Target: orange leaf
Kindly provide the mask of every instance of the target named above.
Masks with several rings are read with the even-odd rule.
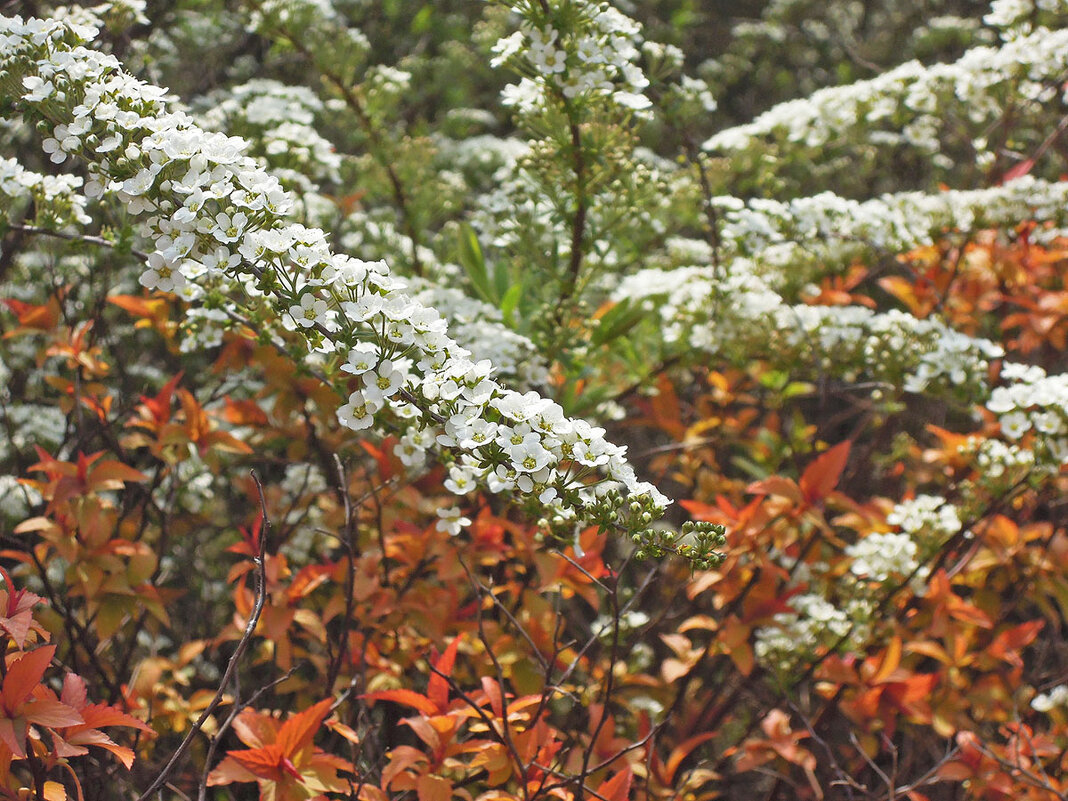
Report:
[[[1021,177],[1028,175],[1034,166],[1035,162],[1035,158],[1027,158],[1006,171],[1002,177],[1002,183],[1006,183]]]
[[[364,694],[360,697],[371,701],[384,700],[391,701],[409,706],[427,715],[435,715],[439,712],[437,706],[428,698],[411,690],[403,689],[383,690]]]
[[[665,767],[666,776],[668,783],[673,782],[675,774],[681,764],[692,752],[699,745],[716,736],[717,732],[703,732],[684,741],[674,748],[668,757]]]
[[[885,682],[888,678],[897,668],[900,663],[902,652],[902,643],[901,638],[895,635],[889,643],[880,663],[878,668],[869,681],[870,684],[877,685]]]
[[[747,493],[761,495],[774,495],[784,497],[796,503],[800,503],[803,499],[803,495],[797,484],[789,478],[778,476],[773,476],[767,479],[750,484],[746,489]]]
[[[1023,662],[1018,651],[1033,641],[1045,624],[1045,620],[1039,619],[1021,624],[998,634],[987,648],[987,653],[996,658],[1001,659],[1015,666],[1022,666]]]
[[[837,484],[848,459],[851,447],[851,442],[847,440],[831,448],[822,454],[806,468],[799,481],[799,487],[806,502],[813,505],[826,499]]]
[[[449,684],[446,677],[451,677],[455,661],[459,637],[452,640],[444,652],[434,663],[436,671],[431,673],[428,682],[427,696],[439,712],[444,712],[448,706]]]
[[[609,801],[626,801],[629,795],[630,789],[632,784],[633,776],[631,769],[628,765],[621,771],[602,783],[597,790],[597,795]]]
[[[270,746],[265,748],[233,751],[228,752],[228,757],[256,777],[277,780],[281,778],[280,762],[281,758],[277,748]]]
[[[165,300],[129,295],[116,294],[108,297],[107,301],[121,308],[136,317],[145,318],[154,318],[160,315],[166,304]]]
[[[269,422],[266,414],[254,400],[233,400],[227,395],[224,399],[225,405],[223,415],[226,420],[233,425],[265,425]]]
[[[21,704],[29,698],[34,688],[38,685],[56,650],[56,646],[50,645],[38,648],[25,654],[10,664],[3,680],[1,695],[4,710],[13,715]]]
[[[75,726],[83,723],[83,718],[75,709],[54,698],[38,698],[28,703],[23,707],[22,714],[28,722],[50,727],[60,727]]]
[[[121,489],[124,483],[131,482],[143,482],[148,481],[148,476],[121,462],[113,460],[104,460],[97,465],[89,472],[88,481],[92,489]]]
[[[230,755],[212,770],[208,777],[207,784],[211,786],[228,784],[234,782],[252,782],[257,780],[256,775],[252,773]]]
[[[424,774],[417,780],[417,791],[419,801],[449,801],[452,795],[452,784],[447,780],[441,777],[430,774]]]
[[[498,717],[503,717],[503,698],[501,688],[497,681],[487,676],[482,676],[481,681],[483,689],[490,702],[491,707],[495,715]]]

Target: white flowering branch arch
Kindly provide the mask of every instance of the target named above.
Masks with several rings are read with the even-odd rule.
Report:
[[[662,550],[662,534],[649,527],[670,502],[650,484],[638,480],[622,449],[604,439],[604,430],[565,416],[560,406],[534,393],[519,394],[496,383],[489,361],[475,362],[447,333],[447,322],[436,312],[407,296],[384,262],[368,262],[331,252],[322,231],[284,222],[291,200],[276,180],[244,154],[244,140],[202,130],[185,114],[167,111],[166,91],[125,74],[116,58],[85,47],[96,30],[64,21],[0,17],[0,98],[49,131],[43,145],[55,164],[77,155],[88,164],[87,196],[115,196],[140,223],[140,231],[151,243],[141,283],[149,289],[189,291],[210,304],[227,305],[238,294],[259,297],[333,369],[336,390],[348,399],[337,411],[339,423],[357,432],[390,422],[413,431],[406,447],[438,452],[451,469],[447,487],[462,496],[480,487],[509,494],[538,511],[556,535],[569,535],[588,525],[628,533],[653,553]],[[686,550],[700,563],[714,563],[721,536],[710,526]],[[439,527],[456,534],[465,520],[456,508],[439,511]]]

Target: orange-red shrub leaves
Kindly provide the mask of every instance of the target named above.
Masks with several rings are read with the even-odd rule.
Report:
[[[349,780],[339,775],[339,771],[353,773],[355,768],[347,761],[314,746],[313,738],[330,712],[332,699],[325,699],[282,722],[278,718],[250,709],[243,710],[236,719],[233,727],[240,740],[251,748],[228,751],[226,757],[209,773],[208,784],[212,786],[257,781],[263,801],[302,801],[325,797],[325,793],[340,793],[349,790]]]

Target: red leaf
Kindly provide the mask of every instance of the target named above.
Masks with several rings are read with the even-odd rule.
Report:
[[[85,682],[80,676],[72,672],[67,672],[64,677],[63,686],[61,694],[61,700],[65,703],[74,708],[79,710],[86,706],[88,697]]]
[[[1019,625],[998,634],[986,650],[990,655],[1003,660],[1015,666],[1022,666],[1023,662],[1018,652],[1033,641],[1045,624],[1045,619],[1036,619]]]
[[[228,752],[228,757],[244,768],[258,777],[276,780],[280,779],[280,769],[279,765],[281,757],[277,747],[269,746],[265,748],[234,751]]]
[[[902,654],[902,642],[900,637],[894,636],[891,640],[879,663],[877,670],[869,680],[869,684],[876,685],[883,683],[888,680],[899,665]]]
[[[427,696],[440,713],[446,711],[448,705],[449,685],[446,677],[451,677],[455,661],[459,637],[452,640],[442,655],[433,663],[437,672],[432,672],[428,681]]]
[[[481,681],[483,689],[487,696],[494,714],[498,717],[503,717],[503,699],[501,687],[496,680],[486,676],[482,676]]]
[[[669,782],[673,782],[677,770],[684,760],[691,754],[693,750],[706,741],[716,736],[717,732],[704,732],[688,739],[681,743],[673,749],[669,755],[665,765],[666,777]]]
[[[89,729],[67,737],[67,742],[76,746],[84,746],[91,745],[103,748],[116,756],[128,770],[132,766],[135,756],[133,750],[127,747],[118,745],[105,734],[95,729]],[[83,754],[88,752],[83,748],[78,752]]]
[[[209,773],[207,782],[209,786],[228,784],[234,782],[248,782],[255,781],[257,777],[233,758],[232,753]]]
[[[95,729],[107,726],[119,726],[135,728],[148,733],[154,733],[153,729],[142,721],[121,711],[118,707],[101,704],[90,704],[79,709],[84,721],[85,726]]]
[[[1028,175],[1036,163],[1034,158],[1028,158],[1013,167],[1004,173],[1002,179],[1002,183],[1006,183],[1015,179]]]

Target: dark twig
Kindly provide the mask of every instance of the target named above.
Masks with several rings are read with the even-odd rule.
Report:
[[[246,700],[235,705],[210,742],[207,751],[198,792],[198,801],[205,801],[206,797],[208,779],[216,750],[224,734],[229,730],[237,716],[245,709],[255,703],[263,695],[288,679],[294,674],[297,668],[293,667],[284,674],[257,690]]]
[[[167,763],[149,787],[136,800],[145,801],[165,784],[169,776],[178,765],[191,745],[194,738],[202,729],[209,718],[223,701],[226,689],[235,675],[239,662],[250,644],[266,601],[267,589],[265,562],[267,535],[271,527],[261,481],[254,470],[250,472],[258,490],[263,518],[263,526],[260,533],[258,553],[253,561],[256,568],[255,575],[255,602],[243,634],[228,662],[215,696],[188,732]]]

